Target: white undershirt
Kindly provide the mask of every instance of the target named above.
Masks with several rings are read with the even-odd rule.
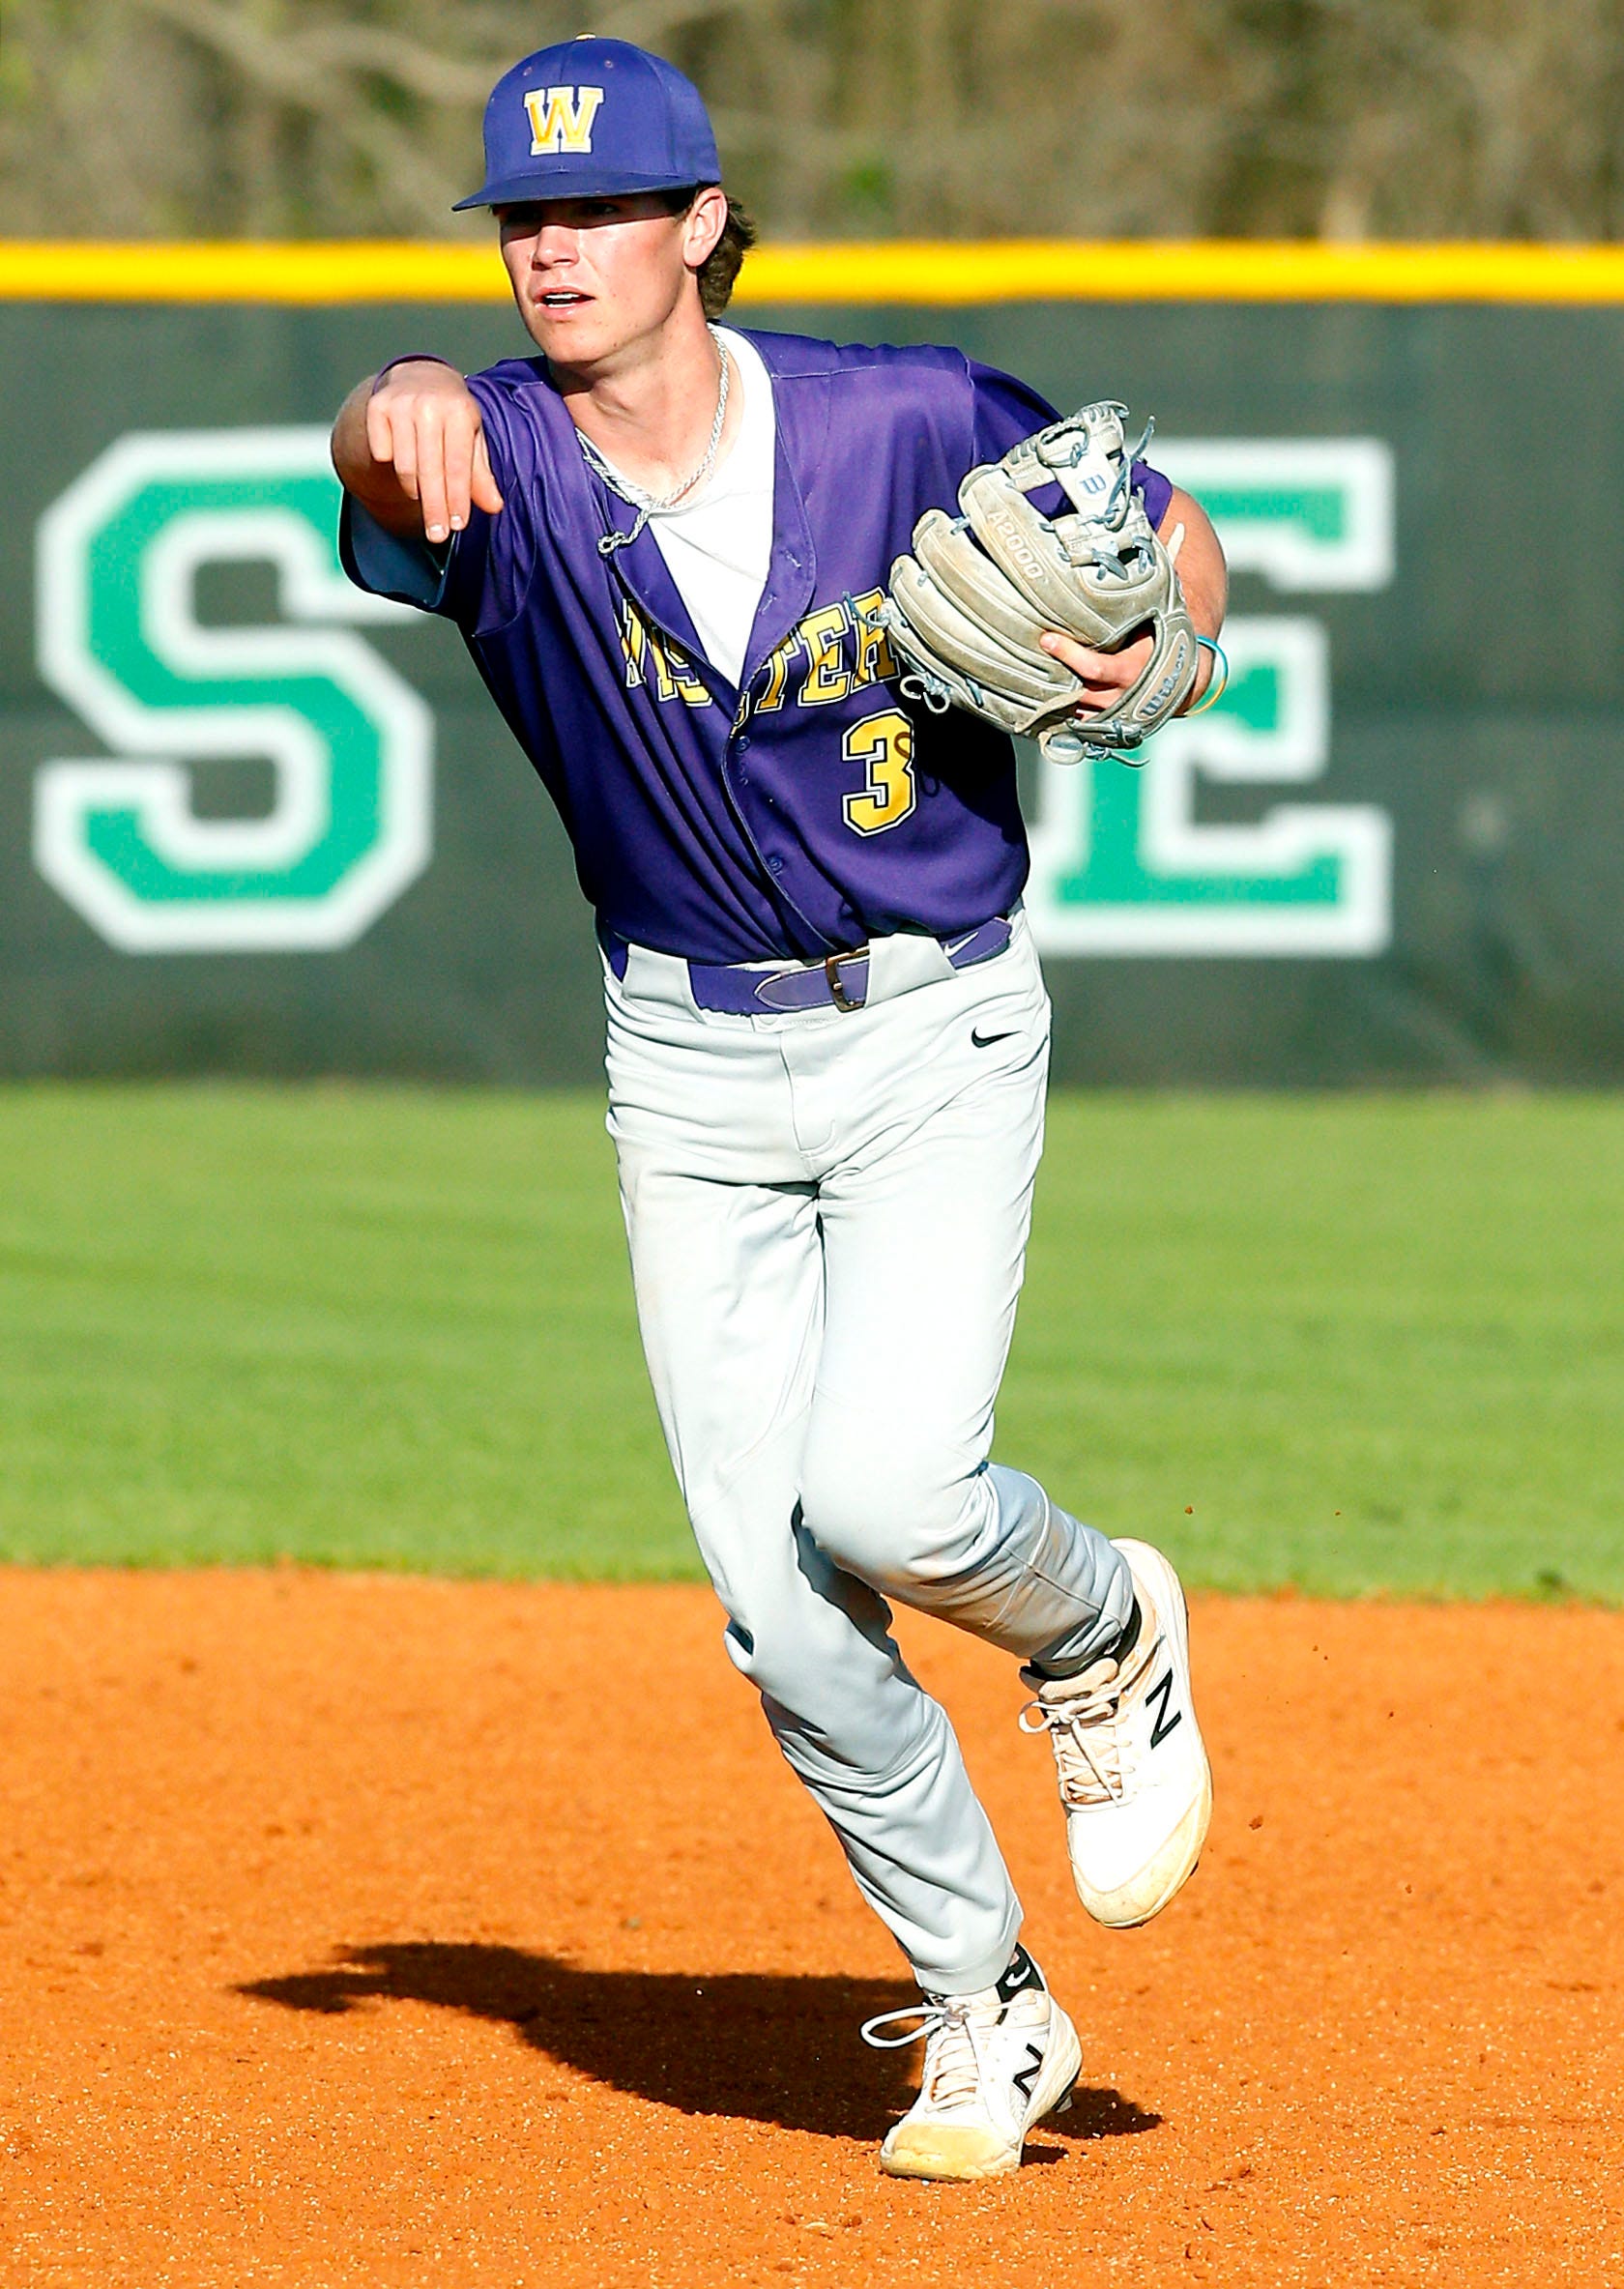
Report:
[[[736,687],[740,681],[748,641],[768,574],[771,552],[776,427],[770,377],[756,348],[738,332],[715,330],[733,360],[736,384],[742,387],[740,424],[727,456],[696,498],[650,516],[650,527],[692,622],[704,654]]]

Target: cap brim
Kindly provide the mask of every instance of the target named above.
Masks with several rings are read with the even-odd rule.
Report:
[[[694,176],[644,171],[628,176],[624,170],[588,168],[545,174],[535,172],[490,181],[476,193],[455,202],[452,212],[508,205],[529,205],[556,199],[630,194],[649,191],[697,188]]]

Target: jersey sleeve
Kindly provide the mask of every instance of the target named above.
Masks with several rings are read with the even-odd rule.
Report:
[[[338,549],[343,569],[353,583],[362,590],[428,612],[442,612],[453,544],[435,547],[422,538],[392,534],[357,499],[345,492],[340,512]]]
[[[970,361],[969,369],[972,397],[972,466],[996,461],[1022,440],[1059,419],[1057,409],[1028,385],[1001,371]]]
[[[1133,465],[1133,486],[1140,494],[1152,528],[1159,531],[1170,506],[1174,489],[1172,482],[1163,473],[1145,461],[1135,461]]]
[[[1055,408],[1034,390],[1004,372],[970,362],[973,406],[972,457],[974,464],[995,461],[1027,436],[1060,418]],[[1132,482],[1143,501],[1152,527],[1159,529],[1171,502],[1173,487],[1166,476],[1146,462],[1134,461]],[[1058,487],[1045,488],[1032,496],[1033,502],[1046,514],[1061,513],[1069,505]]]

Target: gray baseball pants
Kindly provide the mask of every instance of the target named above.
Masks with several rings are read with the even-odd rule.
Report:
[[[1080,1662],[1119,1636],[1131,1610],[1131,1579],[1111,1542],[1059,1510],[1032,1478],[990,1460],[995,1402],[1011,1337],[1042,1137],[1050,1008],[1028,927],[1019,914],[1010,946],[991,961],[955,972],[934,940],[875,940],[864,1007],[745,1017],[698,1010],[683,963],[633,946],[623,981],[607,975],[609,1101],[642,1334],[661,1421],[699,1548],[727,1615],[727,1651],[757,1689],[780,1749],[833,1826],[858,1886],[895,1936],[923,1988],[959,1993],[990,1985],[1007,1964],[1021,1925],[1021,1905],[943,1709],[911,1676],[890,1636],[888,1598],[934,1614],[1019,1656]]]

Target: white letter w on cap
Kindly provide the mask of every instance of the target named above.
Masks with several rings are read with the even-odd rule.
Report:
[[[604,96],[601,87],[582,86],[528,90],[523,98],[533,130],[532,155],[592,152],[592,125]]]

